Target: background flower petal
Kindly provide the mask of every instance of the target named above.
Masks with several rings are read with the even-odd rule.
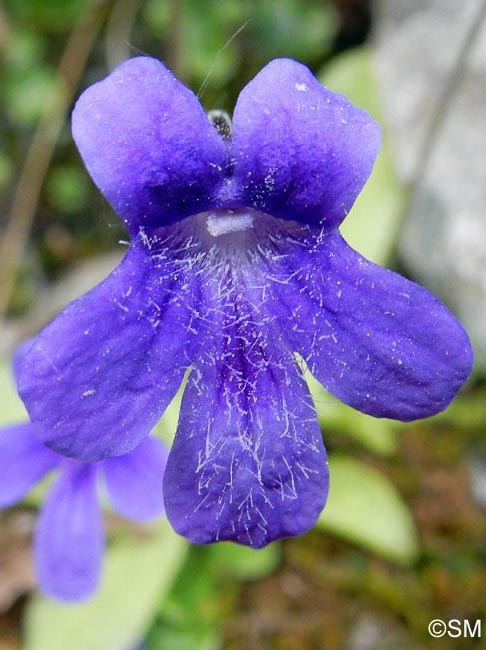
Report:
[[[380,127],[364,110],[351,104],[346,97],[334,93],[321,85],[306,66],[288,59],[277,59],[268,64],[241,92],[235,109],[232,147],[235,180],[243,189],[244,202],[274,216],[312,223],[339,224],[348,213],[371,171],[381,143]]]
[[[221,348],[207,351],[207,357],[192,371],[183,397],[179,426],[169,457],[164,480],[164,492],[167,516],[177,532],[198,543],[228,540],[259,549],[276,538],[299,535],[312,527],[325,503],[328,486],[328,475],[326,455],[312,402],[304,382],[297,372],[293,358],[283,358],[277,345],[271,347],[252,326],[243,326],[239,319],[220,334]],[[248,337],[252,343],[245,351],[238,346],[242,338]]]
[[[320,248],[281,260],[281,281],[273,287],[274,297],[288,308],[280,316],[292,347],[306,359],[312,373],[332,393],[342,401],[361,411],[377,417],[386,417],[407,421],[432,415],[442,410],[448,405],[471,372],[473,357],[468,337],[459,322],[438,299],[425,289],[391,271],[380,267],[363,258],[346,244],[339,234],[335,233],[327,237]],[[293,278],[287,283],[283,282],[284,277]]]
[[[212,127],[195,95],[172,75],[161,62],[149,57],[136,57],[125,62],[106,78],[87,89],[79,99],[73,112],[72,123],[73,135],[87,168],[95,182],[132,233],[137,233],[140,227],[164,226],[185,216],[203,211],[210,206],[212,197],[222,178],[222,171],[226,164],[227,148],[217,131]]]
[[[0,508],[11,506],[22,498],[44,475],[55,467],[60,461],[60,456],[41,443],[35,433],[35,426],[29,423],[24,423],[4,428],[0,432]]]
[[[187,293],[179,285],[186,281],[183,273],[160,255],[150,255],[140,246],[132,245],[122,263],[103,283],[72,303],[49,325],[44,329],[29,348],[19,373],[19,391],[33,421],[40,424],[42,440],[59,453],[85,461],[93,461],[130,452],[156,423],[179,387],[189,362],[187,358],[187,322],[191,317],[190,284],[187,280]]]
[[[34,553],[40,588],[48,595],[57,599],[69,601],[81,600],[90,596],[96,588],[99,580],[104,546],[104,538],[102,516],[96,492],[96,469],[94,465],[72,463],[64,469],[49,493],[40,514],[35,539]]]
[[[130,519],[141,520],[148,519],[161,515],[164,511],[163,492],[162,488],[164,471],[169,451],[161,441],[151,437],[147,437],[129,454],[103,461],[102,468],[111,504],[119,514]]]

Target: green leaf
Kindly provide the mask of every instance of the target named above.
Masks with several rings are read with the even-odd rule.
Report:
[[[87,203],[89,190],[86,174],[77,166],[67,164],[54,168],[49,174],[46,185],[50,203],[55,210],[62,213],[74,214],[83,210]]]
[[[34,67],[38,67],[46,57],[46,40],[43,34],[38,31],[34,31],[18,21],[16,25],[12,25],[13,29],[9,40],[8,47],[5,52],[5,59],[9,68],[13,68],[17,71],[24,70]]]
[[[188,648],[196,650],[208,650],[220,647],[220,623],[224,618],[224,610],[226,603],[232,599],[233,585],[230,581],[226,581],[222,599],[221,584],[209,558],[210,547],[193,545],[190,549],[186,561],[173,586],[146,638],[149,650],[176,650]]]
[[[369,48],[363,47],[354,49],[334,59],[318,76],[320,81],[334,91],[344,94],[355,104],[367,110],[382,127],[383,135],[383,143],[371,176],[341,228],[342,233],[349,244],[369,259],[379,264],[389,261],[398,232],[403,213],[405,193],[395,172],[385,128],[378,86],[373,71]]]
[[[203,3],[198,0],[185,0],[185,10],[182,21],[183,42],[190,43],[190,47],[183,48],[181,55],[183,62],[183,69],[187,70],[188,76],[197,88],[209,75],[208,81],[211,86],[219,88],[230,81],[237,73],[237,42],[231,39],[246,18],[243,4],[233,0],[222,3],[217,0],[207,0]]]
[[[6,104],[10,119],[15,123],[21,126],[31,126],[38,120],[45,110],[46,105],[59,98],[59,88],[52,71],[40,66],[35,68],[13,71],[6,77],[4,83]]]
[[[64,605],[38,595],[27,604],[25,621],[26,635],[24,650],[128,650],[142,638],[160,601],[166,596],[183,561],[188,547],[187,543],[173,532],[165,519],[148,538],[132,537],[116,541],[108,551],[105,564],[105,571],[101,586],[95,597],[84,604]]]
[[[0,392],[1,398],[0,421],[0,426],[4,426],[24,421],[29,418],[25,408],[17,393],[14,382],[10,362],[6,360],[0,360]]]
[[[469,430],[477,430],[481,436],[484,431],[484,424],[486,421],[486,391],[476,388],[474,392],[466,392],[460,393],[454,401],[443,411],[433,417],[433,421],[449,425],[457,428],[462,431]],[[423,425],[425,419],[419,426]]]
[[[152,631],[148,643],[148,650],[216,650],[222,647],[218,632],[214,627],[191,623],[190,625],[186,625],[176,628],[171,624],[165,624],[165,622]]]
[[[87,0],[8,0],[7,6],[9,11],[19,22],[26,23],[31,23],[37,30],[56,31],[63,31],[70,27],[75,21],[79,19],[82,12],[87,7]]]
[[[168,406],[161,418],[153,429],[151,433],[162,440],[166,445],[171,446],[175,435],[178,423],[180,409],[182,397],[185,387],[187,378],[189,371],[186,374],[182,384],[178,391]]]
[[[210,547],[209,551],[212,563],[215,569],[240,580],[254,580],[273,573],[280,564],[281,558],[280,545],[276,543],[269,545],[262,549],[257,550],[231,543],[221,543]]]
[[[383,557],[401,564],[410,564],[416,559],[418,551],[418,541],[415,525],[408,507],[392,483],[378,471],[357,460],[341,456],[332,455],[329,460],[331,480],[328,502],[317,523],[318,528],[339,536],[357,544]]]
[[[258,3],[258,9],[252,13],[250,27],[250,40],[254,48],[267,59],[281,56],[294,57],[302,61],[306,61],[312,58],[320,58],[328,51],[335,36],[338,23],[336,19],[336,13],[329,3],[317,3],[310,0],[268,0],[263,3]]]

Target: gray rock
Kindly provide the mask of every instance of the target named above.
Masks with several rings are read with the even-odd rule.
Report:
[[[410,275],[436,293],[458,316],[471,336],[476,355],[476,368],[484,374],[486,367],[486,128],[484,117],[486,104],[486,25],[484,21],[452,97],[423,175],[417,182],[398,247],[398,254]],[[485,0],[431,0],[424,2],[405,0],[381,0],[376,3],[378,22],[374,40],[374,62],[381,88],[391,141],[399,173],[407,183],[413,181],[425,138],[471,25]]]
[[[477,451],[474,455],[470,457],[469,462],[470,488],[470,492],[475,505],[484,510],[486,510],[486,453]]]
[[[347,641],[346,646],[347,650],[403,650],[412,648],[412,642],[407,633],[403,628],[394,622],[390,622],[370,613],[365,612],[360,614],[352,626]]]

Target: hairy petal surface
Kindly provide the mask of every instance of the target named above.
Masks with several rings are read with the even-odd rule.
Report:
[[[438,299],[425,289],[389,270],[376,266],[351,249],[337,232],[328,236],[313,250],[303,250],[280,260],[280,282],[273,287],[274,298],[287,310],[281,315],[291,346],[302,354],[316,378],[339,399],[357,409],[377,417],[386,417],[407,421],[432,415],[445,409],[470,374],[473,357],[468,337],[459,322]]]
[[[160,61],[147,57],[136,57],[125,62],[106,78],[90,87],[82,94],[75,107],[72,118],[73,135],[87,168],[95,182],[132,233],[138,233],[140,227],[149,228],[165,226],[184,217],[204,210],[212,205],[212,198],[221,182],[227,161],[227,148],[217,131],[212,127],[195,95],[175,78]]]
[[[123,262],[103,283],[69,305],[34,341],[27,351],[19,375],[19,392],[34,422],[38,423],[41,438],[48,446],[65,455],[85,461],[95,461],[105,457],[125,454],[132,450],[155,424],[178,389],[189,362],[187,358],[188,335],[187,324],[192,314],[190,281],[174,266],[164,250],[157,252],[138,243],[131,246]]]
[[[40,586],[45,593],[57,599],[69,601],[81,600],[89,597],[97,587],[100,575],[104,543],[102,516],[98,503],[96,491],[96,466],[87,464],[77,464],[68,462],[48,495],[40,514],[35,538],[34,555]]]
[[[147,437],[129,454],[115,458],[108,459],[102,462],[102,470],[104,474],[107,489],[112,506],[122,516],[136,520],[150,519],[164,513],[164,507],[162,485],[168,451],[164,444],[155,438]]]
[[[14,504],[24,497],[27,493],[44,475],[57,466],[61,458],[56,453],[47,448],[40,442],[35,433],[35,426],[29,423],[23,423],[0,430],[0,508],[8,507]]]
[[[183,398],[179,426],[169,458],[164,480],[164,492],[167,515],[176,531],[198,544],[226,540],[259,548],[280,537],[299,535],[311,528],[325,503],[328,485],[327,461],[311,398],[291,356],[282,353],[278,343],[243,310],[241,300],[235,295],[231,315],[227,310],[224,322],[215,322],[215,338],[190,375]]]
[[[243,202],[274,216],[314,224],[319,223],[335,227],[344,219],[369,176],[381,143],[380,127],[365,111],[353,105],[344,96],[336,94],[321,85],[306,66],[288,59],[278,59],[269,63],[241,92],[235,109],[232,148],[235,181],[243,190]]]

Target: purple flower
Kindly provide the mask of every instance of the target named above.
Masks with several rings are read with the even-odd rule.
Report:
[[[59,475],[50,489],[39,515],[34,544],[34,556],[40,587],[47,595],[60,600],[75,601],[87,598],[95,591],[100,576],[104,546],[103,517],[97,494],[97,477],[102,475],[112,507],[124,517],[136,520],[150,519],[163,513],[162,478],[168,453],[161,442],[153,438],[147,437],[129,454],[95,463],[86,463],[68,459],[44,446],[38,439],[35,425],[24,423],[0,430],[0,508],[8,507],[21,500],[34,485],[52,470],[57,469]]]
[[[180,386],[186,370],[190,368],[178,429],[163,481],[168,518],[178,532],[199,543],[229,539],[258,548],[277,538],[301,534],[312,526],[325,503],[329,483],[326,456],[313,405],[295,357],[298,351],[322,385],[344,402],[374,416],[410,420],[434,414],[447,406],[471,371],[472,355],[467,335],[447,309],[426,290],[392,272],[375,266],[346,245],[338,229],[369,175],[380,146],[380,128],[367,113],[320,85],[306,67],[285,58],[271,62],[244,88],[235,107],[232,137],[222,137],[209,121],[195,96],[155,59],[135,57],[81,95],[73,114],[73,135],[91,176],[129,229],[131,242],[124,261],[103,283],[67,307],[38,337],[28,352],[20,380],[20,392],[47,446],[86,462],[128,452],[151,430]]]

